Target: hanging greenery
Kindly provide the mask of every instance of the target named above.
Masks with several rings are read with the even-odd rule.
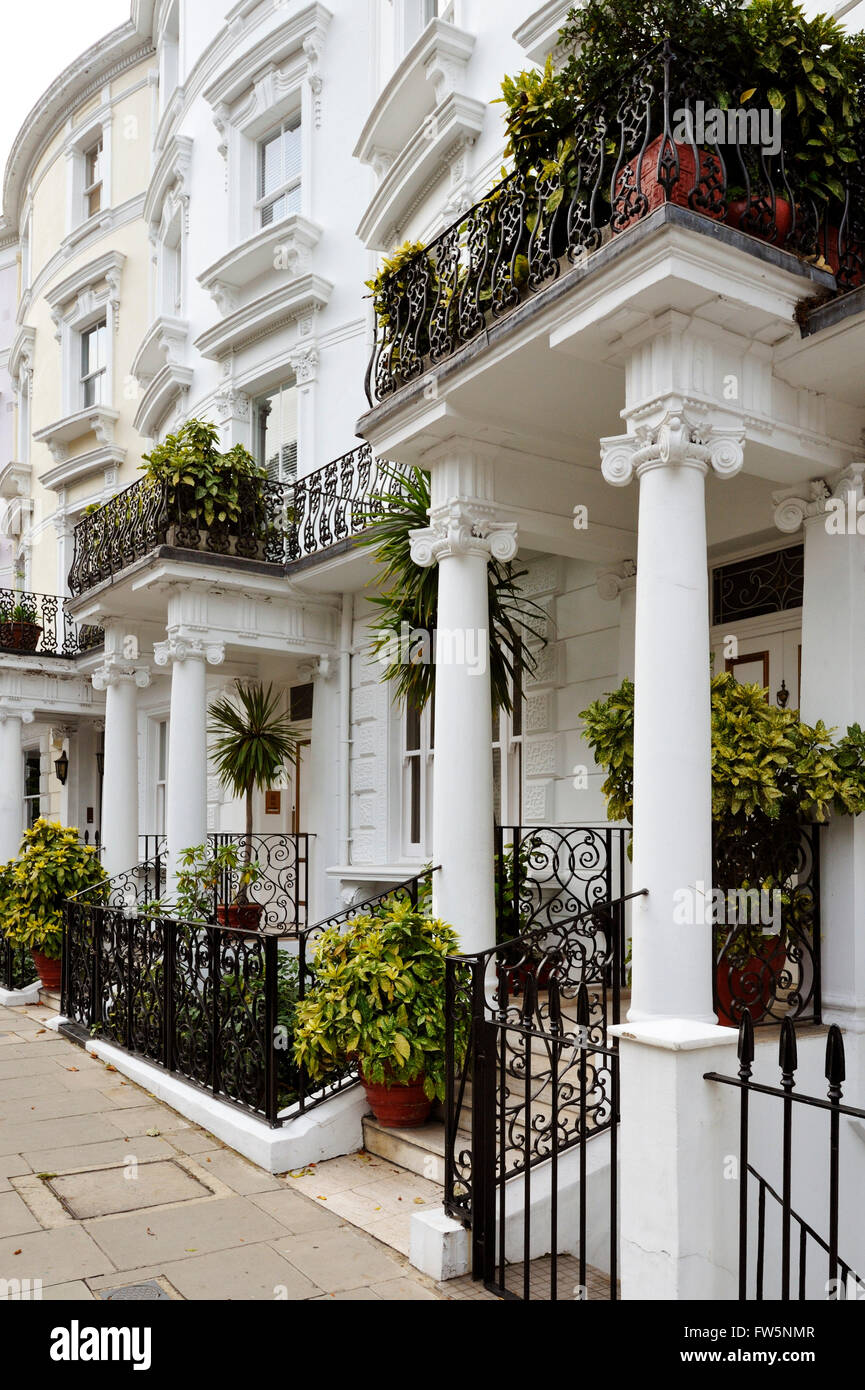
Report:
[[[384,592],[369,596],[377,611],[372,652],[383,663],[383,679],[393,684],[396,702],[423,710],[433,693],[435,680],[435,640],[438,588],[438,566],[422,568],[411,558],[410,533],[429,526],[430,476],[418,467],[393,476],[391,487],[374,497],[368,519],[375,528],[364,535],[361,543],[372,548],[381,569],[378,578]],[[511,712],[517,667],[530,676],[536,671],[536,653],[526,644],[529,638],[545,646],[548,614],[520,591],[519,582],[528,571],[491,559],[488,565],[489,626],[489,660],[493,711]]]

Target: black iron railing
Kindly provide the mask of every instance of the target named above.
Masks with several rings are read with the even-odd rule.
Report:
[[[608,1024],[619,1023],[625,904],[641,892],[594,903],[569,919],[542,923],[515,939],[474,955],[449,958],[446,969],[445,1209],[472,1230],[474,1277],[490,1280],[495,1242],[505,1241],[505,1188],[522,1179],[528,1196],[532,1180],[526,1173],[615,1126],[617,1107],[609,1061]],[[535,1034],[577,1038],[582,1046],[565,1067],[560,1053],[531,1045],[532,1061],[527,1063],[525,1037]],[[530,1065],[529,1091],[526,1087],[525,1065]],[[586,1085],[579,1089],[584,1068]]]
[[[22,945],[16,945],[4,937],[0,937],[0,987],[9,990],[22,990],[38,981],[38,973],[30,950]]]
[[[135,907],[102,906],[79,900],[67,903],[65,924],[62,1012],[69,1021],[63,1030],[83,1039],[98,1036],[210,1092],[217,1098],[259,1116],[275,1127],[279,1123],[280,1087],[290,1088],[291,1074],[280,1075],[279,1060],[284,1057],[288,1074],[292,1067],[290,1053],[275,1047],[279,1016],[279,939],[274,935],[137,914]]]
[[[286,559],[291,562],[319,552],[365,531],[384,511],[380,495],[398,491],[400,475],[399,466],[374,458],[369,444],[362,445],[295,482],[290,491],[290,522],[286,536]]]
[[[65,612],[63,597],[2,587],[0,591],[0,655],[8,654],[59,657],[75,657],[103,646],[105,632],[98,626],[75,623]]]
[[[779,1049],[780,1086],[764,1085],[753,1079],[754,1029],[749,1013],[744,1013],[740,1027],[738,1049],[740,1066],[737,1078],[710,1071],[704,1079],[740,1088],[739,1149],[739,1299],[828,1300],[863,1297],[863,1281],[839,1253],[840,1240],[851,1237],[849,1221],[861,1215],[860,1193],[849,1193],[845,1206],[841,1202],[841,1117],[865,1120],[865,1110],[843,1102],[843,1085],[846,1075],[843,1035],[837,1025],[830,1026],[826,1042],[824,1075],[828,1084],[825,1098],[796,1090],[798,1065],[796,1031],[789,1017],[782,1022]],[[773,1186],[750,1163],[751,1096],[773,1097],[781,1104],[777,1186]],[[811,1146],[801,1151],[809,1155],[808,1164],[794,1165],[798,1150],[794,1138],[794,1111],[799,1107],[825,1114],[826,1168],[815,1174]],[[818,1179],[825,1179],[825,1238],[793,1208],[793,1179],[803,1197],[811,1197]]]
[[[298,1001],[316,989],[315,942],[325,929],[381,907],[390,898],[406,896],[415,903],[424,901],[427,873],[300,931],[296,946],[278,930],[251,931],[208,923],[183,922],[146,910],[164,882],[163,862],[158,857],[68,901],[65,912],[61,1010],[70,1021],[65,1029],[80,1042],[96,1035],[277,1126],[359,1083],[354,1066],[335,1066],[331,1075],[313,1080],[293,1061],[293,1016]]]
[[[755,1025],[772,1025],[788,1017],[800,1024],[821,1023],[820,826],[815,824],[796,825],[789,834],[781,827],[772,833],[777,837],[778,887],[770,890],[727,890],[723,900],[724,922],[715,928],[716,967],[713,979],[715,1009],[722,1024],[737,1027],[747,1010]],[[720,880],[722,870],[716,869],[716,881]]]
[[[268,832],[252,832],[252,861],[259,871],[258,880],[249,887],[248,902],[264,907],[262,925],[286,935],[294,934],[306,925],[308,909],[310,842],[313,836],[306,833]],[[238,885],[238,872],[225,871],[214,891],[214,921],[219,906],[233,901]],[[144,863],[159,857],[164,862],[167,855],[167,842],[164,834],[148,834],[139,837]],[[244,832],[216,832],[207,835],[209,847],[216,848],[229,844],[238,844],[241,863],[246,837]]]
[[[575,142],[564,178],[560,171],[544,178],[514,173],[387,277],[375,300],[378,331],[365,383],[370,404],[381,401],[449,357],[571,268],[667,203],[675,203],[716,222],[720,220],[809,260],[821,258],[834,273],[839,291],[851,290],[865,280],[865,197],[860,165],[844,165],[844,200],[832,212],[797,178],[795,154],[801,139],[796,120],[785,115],[780,150],[774,157],[755,145],[697,142],[683,128],[688,113],[692,135],[700,131],[694,120],[698,100],[708,109],[725,104],[701,88],[694,61],[685,51],[666,43],[633,70],[602,108],[576,113],[573,128],[561,130]]]
[[[567,922],[594,903],[623,896],[630,827],[602,826],[495,826],[495,856],[497,939],[506,940],[543,927],[554,928],[558,922]],[[624,942],[621,943],[621,962],[625,960]]]
[[[282,484],[262,479],[242,480],[239,485],[239,513],[236,520],[216,523],[206,528],[190,515],[192,491],[142,479],[123,490],[94,512],[84,517],[75,527],[73,560],[69,575],[69,592],[74,596],[96,586],[163,545],[223,556],[283,564],[286,526],[286,489]]]

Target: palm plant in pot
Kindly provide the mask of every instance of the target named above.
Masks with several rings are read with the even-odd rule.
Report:
[[[65,900],[90,889],[96,890],[90,901],[100,901],[99,886],[107,880],[96,848],[80,843],[78,831],[40,818],[23,836],[18,858],[0,868],[0,931],[10,943],[30,949],[44,988],[56,989],[60,987]]]
[[[365,915],[325,930],[316,942],[312,986],[296,1006],[293,1049],[297,1063],[314,1079],[326,1080],[335,1070],[357,1064],[374,1116],[385,1127],[417,1127],[427,1121],[433,1100],[445,1098],[445,961],[459,949],[454,929],[415,910],[410,902],[394,900],[374,915]],[[468,1023],[456,1021],[455,1058],[459,1064],[465,1054]]]
[[[254,793],[270,789],[288,763],[296,758],[299,738],[282,706],[282,696],[270,685],[265,689],[260,682],[237,681],[233,695],[214,702],[209,709],[212,758],[222,784],[245,803],[245,830],[242,841],[243,853],[236,874],[228,875],[237,886],[233,902],[218,905],[219,919],[229,925],[255,929],[259,926],[264,907],[250,901],[250,890],[257,877],[257,866],[253,864],[253,815]]]

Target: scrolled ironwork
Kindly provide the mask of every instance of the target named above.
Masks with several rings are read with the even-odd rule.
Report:
[[[560,134],[570,150],[563,171],[514,172],[385,278],[377,292],[376,340],[366,376],[367,399],[373,407],[450,357],[573,267],[669,202],[770,243],[833,272],[839,294],[865,284],[865,150],[842,170],[843,202],[833,207],[818,202],[797,172],[797,142],[802,138],[794,121],[785,123],[777,156],[726,132],[726,142],[697,129],[694,119],[682,132],[682,114],[726,105],[716,94],[703,88],[698,58],[668,39],[622,76],[619,86],[590,109],[578,109]]]
[[[63,605],[63,599],[58,596],[10,588],[0,588],[0,654],[33,655],[48,657],[72,658],[100,648],[104,641],[104,632],[100,627],[90,624],[79,624],[69,617]]]

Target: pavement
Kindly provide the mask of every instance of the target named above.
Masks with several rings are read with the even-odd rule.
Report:
[[[367,1155],[335,1161],[343,1167],[317,1180],[315,1168],[293,1178],[274,1176],[256,1167],[88,1052],[48,1028],[49,1008],[0,1008],[0,1297],[15,1297],[21,1285],[1,1282],[29,1280],[42,1299],[88,1301],[140,1284],[145,1290],[122,1296],[198,1300],[451,1300],[478,1296],[464,1281],[442,1286],[412,1268],[400,1250],[355,1227],[347,1218],[364,1205],[381,1208],[382,1230],[393,1242],[397,1219],[405,1226],[409,1210],[436,1196],[433,1186]]]

